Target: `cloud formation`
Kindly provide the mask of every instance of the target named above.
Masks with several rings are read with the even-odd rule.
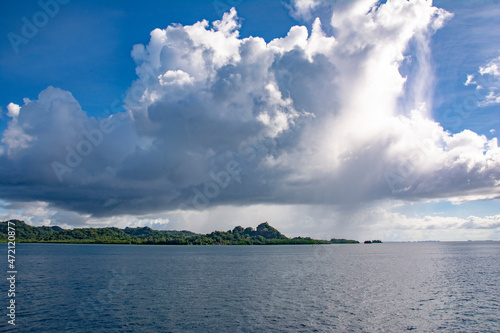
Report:
[[[21,107],[9,103],[8,112],[12,118],[3,134],[0,161],[0,198],[12,201],[40,201],[80,216],[93,217],[148,214],[152,212],[205,209],[222,205],[241,206],[260,204],[294,204],[354,206],[387,199],[418,201],[437,199],[459,202],[500,197],[500,151],[497,138],[490,139],[468,130],[454,134],[447,132],[431,118],[431,84],[428,40],[452,15],[423,1],[390,1],[380,5],[375,1],[344,2],[332,7],[331,21],[314,20],[311,32],[304,26],[292,26],[286,36],[268,42],[259,37],[239,38],[240,21],[234,8],[212,24],[204,20],[191,25],[171,25],[164,29],[153,29],[148,45],[134,45],[131,55],[136,64],[137,79],[130,85],[125,102],[126,113],[117,113],[106,119],[95,119],[88,116],[69,92],[50,87],[40,93],[37,100],[26,100]],[[317,1],[294,1],[296,14],[305,18],[319,5]],[[483,74],[494,75],[494,62],[484,67]],[[403,76],[402,66],[411,69]]]
[[[290,13],[292,17],[299,19],[310,20],[313,14],[321,4],[321,0],[292,0],[290,6]]]
[[[475,85],[477,90],[484,94],[485,94],[483,100],[479,101],[478,105],[483,107],[493,105],[500,104],[500,57],[490,60],[485,66],[479,67],[477,74],[471,74],[467,75],[467,79],[464,84],[467,86],[471,85]]]

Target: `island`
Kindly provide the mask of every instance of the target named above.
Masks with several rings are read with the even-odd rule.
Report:
[[[364,241],[364,244],[371,244],[378,243],[382,243],[382,241],[380,240],[368,240]]]
[[[66,229],[56,226],[44,226],[34,227],[19,220],[9,220],[15,224],[16,234],[16,242],[25,243],[78,243],[101,244],[143,244],[174,245],[258,245],[303,244],[358,244],[357,240],[344,239],[318,240],[307,237],[300,237],[288,238],[266,222],[259,224],[255,230],[251,227],[244,228],[239,226],[227,231],[217,231],[207,234],[200,234],[188,231],[156,230],[146,227],[140,227],[120,229],[115,227],[93,228],[82,228]],[[0,242],[8,242],[7,225],[9,221],[0,222]]]

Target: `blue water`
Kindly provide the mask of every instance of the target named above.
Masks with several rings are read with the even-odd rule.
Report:
[[[500,332],[500,242],[444,242],[438,243],[410,243],[303,246],[173,246],[17,244],[16,331],[23,332],[309,332]],[[6,316],[2,315],[0,331],[10,331]],[[1,251],[8,252],[4,243]]]

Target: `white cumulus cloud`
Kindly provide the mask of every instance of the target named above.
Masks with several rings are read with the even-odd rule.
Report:
[[[7,106],[8,113],[6,114],[10,117],[14,118],[18,116],[20,111],[20,106],[16,104],[12,103],[9,103]]]

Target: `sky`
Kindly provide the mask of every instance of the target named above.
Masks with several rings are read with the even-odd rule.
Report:
[[[500,4],[497,0],[469,1],[325,1],[321,0],[111,1],[55,0],[26,1],[3,0],[0,4],[2,38],[0,44],[0,220],[19,218],[32,225],[58,225],[64,227],[146,226],[164,230],[189,230],[202,233],[268,222],[286,235],[322,238],[382,239],[386,241],[459,240],[500,240],[500,150],[498,146],[500,95]]]

